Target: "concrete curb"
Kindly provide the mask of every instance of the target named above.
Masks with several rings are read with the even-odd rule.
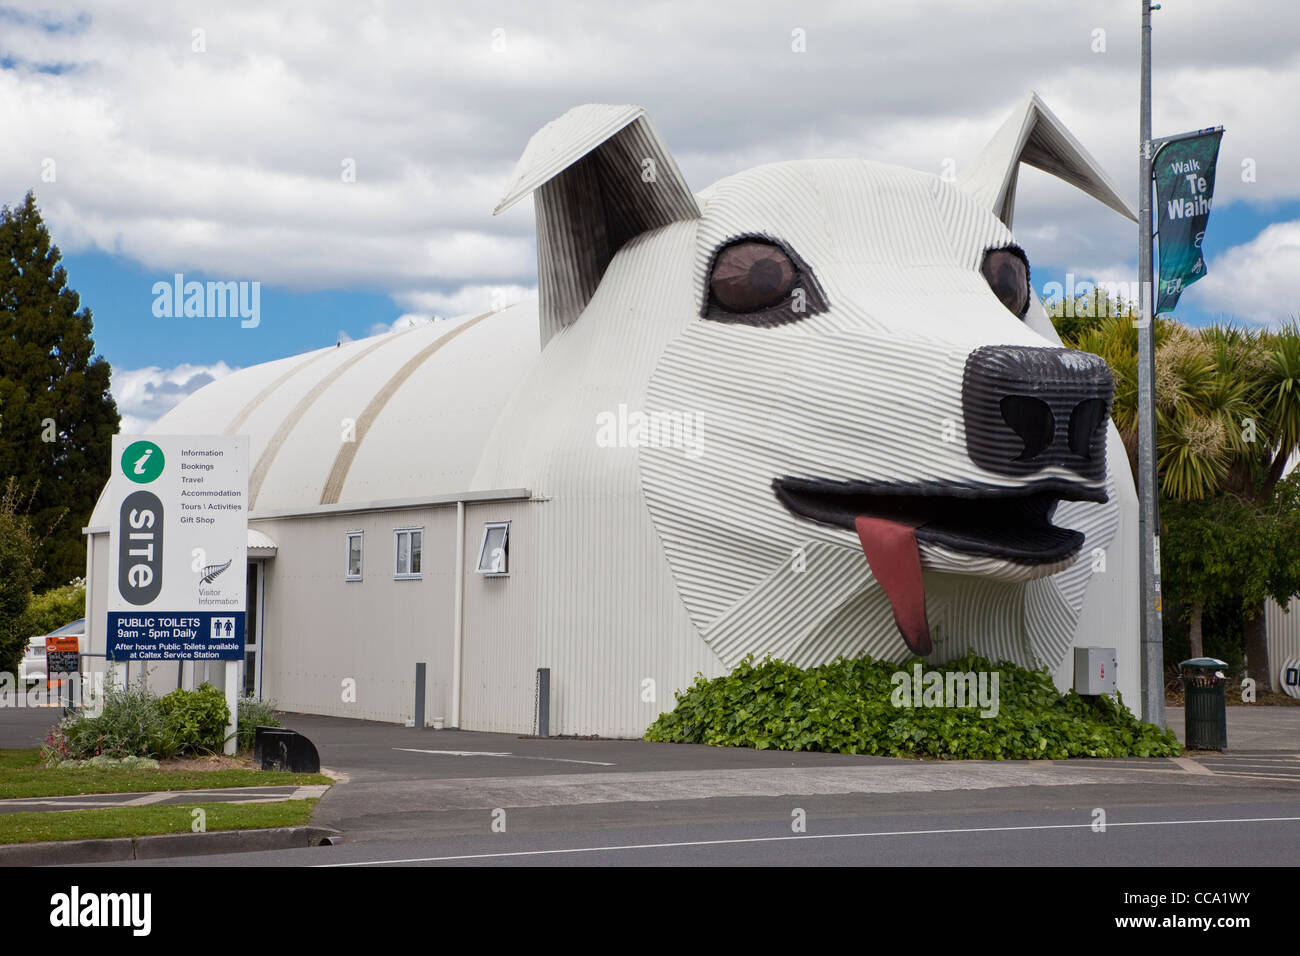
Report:
[[[328,839],[338,842],[340,832],[331,828],[308,826],[153,835],[139,837],[30,843],[0,846],[0,866],[41,866],[113,862],[287,849],[320,845]]]

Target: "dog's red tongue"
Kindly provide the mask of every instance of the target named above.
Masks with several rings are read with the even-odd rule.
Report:
[[[890,601],[896,623],[909,649],[919,656],[930,655],[932,648],[926,612],[918,543],[914,534],[918,523],[863,516],[855,518],[856,529],[867,561],[874,577],[881,585]]]

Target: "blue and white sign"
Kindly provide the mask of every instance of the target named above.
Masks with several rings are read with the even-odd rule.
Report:
[[[246,437],[153,435],[146,437],[119,436],[113,438],[112,523],[110,528],[107,656],[112,660],[173,661],[237,661],[243,659],[245,635],[248,455]]]

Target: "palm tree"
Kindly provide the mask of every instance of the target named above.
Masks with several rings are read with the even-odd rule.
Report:
[[[1229,325],[1192,329],[1172,319],[1159,319],[1155,327],[1157,459],[1161,495],[1177,501],[1196,501],[1224,495],[1262,507],[1272,501],[1287,463],[1300,449],[1300,323],[1294,320],[1276,331],[1247,329]],[[1067,345],[1100,355],[1109,362],[1116,382],[1112,415],[1126,448],[1133,473],[1137,475],[1137,333],[1131,309],[1120,309],[1065,330]],[[1258,600],[1245,615],[1244,634],[1249,675],[1258,682],[1270,680],[1263,602]],[[1189,640],[1195,657],[1201,654],[1201,625],[1207,594],[1188,601]]]

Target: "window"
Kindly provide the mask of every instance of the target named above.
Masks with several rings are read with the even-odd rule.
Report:
[[[362,545],[363,533],[359,531],[347,532],[347,549],[346,580],[362,580]]]
[[[422,560],[422,546],[423,528],[395,530],[395,577],[400,578],[417,578],[421,576]]]
[[[508,545],[509,522],[486,522],[476,571],[480,573],[489,576],[509,576]]]

